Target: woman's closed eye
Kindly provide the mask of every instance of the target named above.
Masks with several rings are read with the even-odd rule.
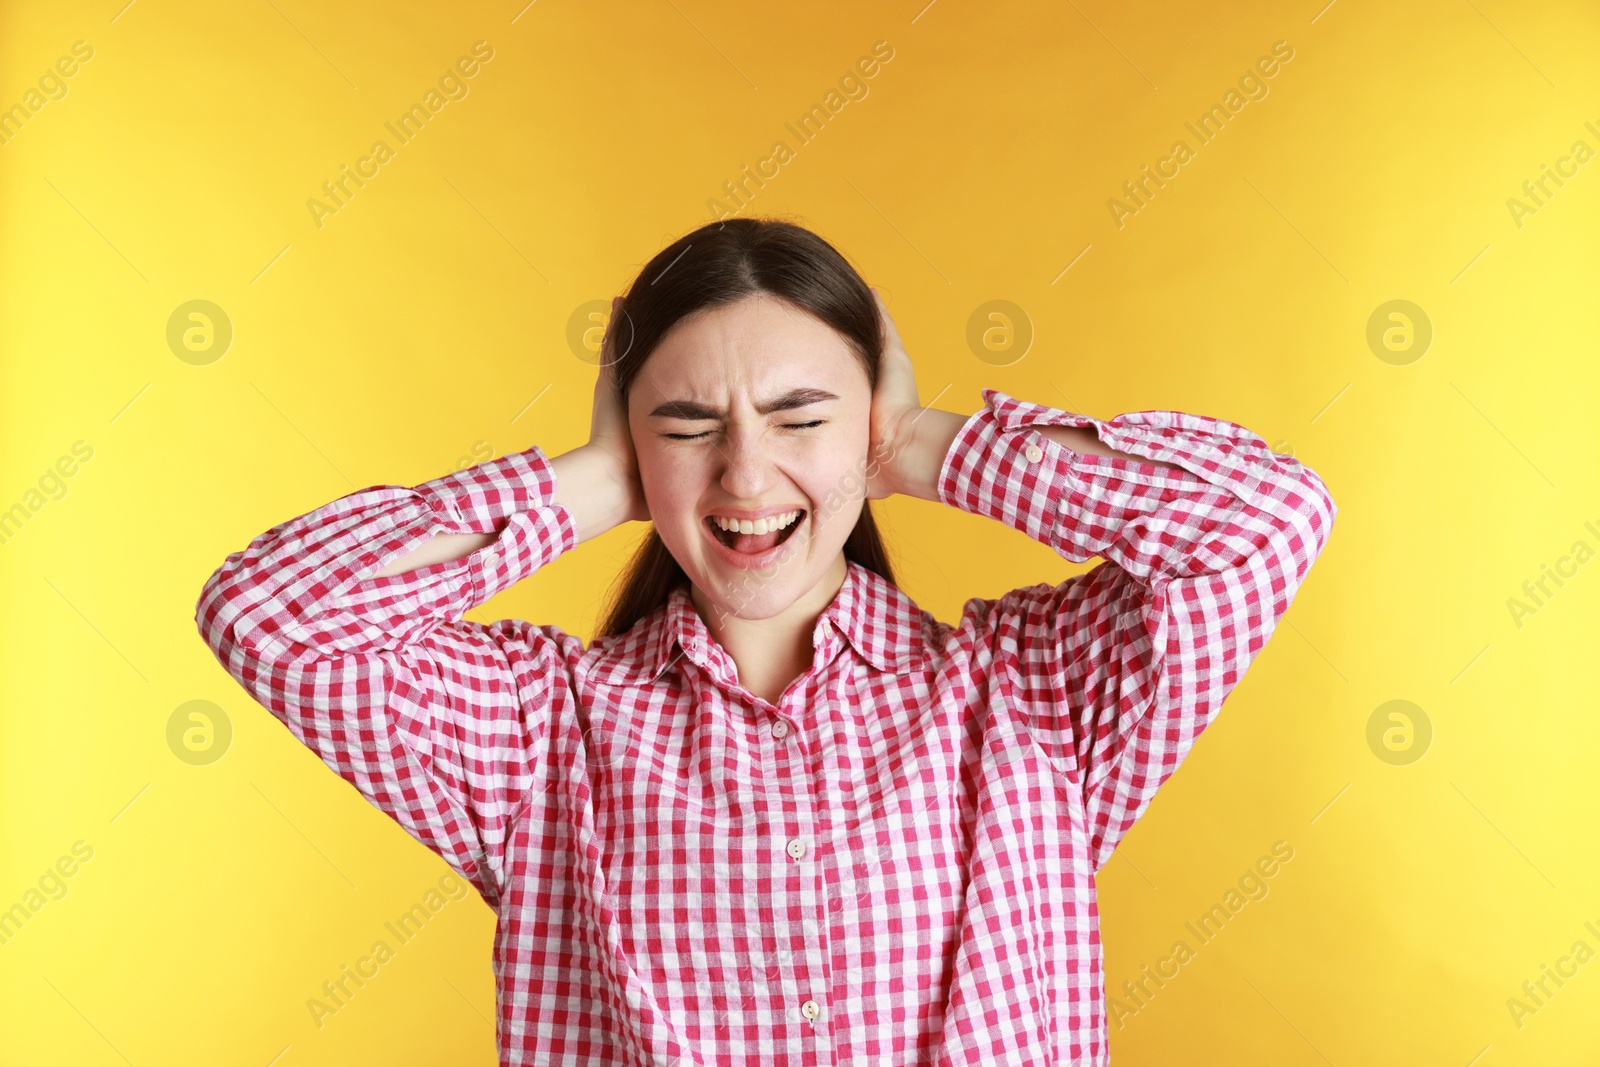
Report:
[[[780,428],[797,430],[813,428],[824,424],[827,420],[815,420],[810,422],[795,424],[780,424]],[[681,440],[694,440],[708,435],[710,430],[694,434],[674,434],[670,433],[662,435],[670,439]]]

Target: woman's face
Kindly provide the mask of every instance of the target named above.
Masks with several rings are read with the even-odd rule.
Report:
[[[786,610],[833,571],[862,508],[872,394],[865,369],[846,341],[830,327],[798,307],[766,293],[685,317],[665,336],[630,386],[628,415],[643,491],[659,536],[703,597],[718,613],[763,620]],[[712,517],[753,519],[764,516],[772,525],[798,511],[797,519],[769,533],[723,533]]]

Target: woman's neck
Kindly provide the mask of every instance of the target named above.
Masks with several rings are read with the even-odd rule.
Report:
[[[780,613],[765,619],[748,619],[718,611],[715,605],[707,603],[698,587],[691,588],[691,600],[711,634],[730,656],[736,665],[740,686],[776,706],[787,687],[811,667],[813,658],[812,638],[818,618],[837,595],[847,574],[848,563],[841,552],[833,565],[813,587]]]

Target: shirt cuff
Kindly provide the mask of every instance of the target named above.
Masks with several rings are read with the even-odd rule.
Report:
[[[473,600],[477,604],[576,547],[580,540],[575,520],[568,507],[553,502],[557,478],[548,457],[538,445],[525,449],[414,486],[436,517],[452,533],[501,534],[497,541],[467,558],[469,565]],[[509,525],[524,527],[514,536],[505,536]]]
[[[1093,417],[1020,400],[988,387],[982,393],[985,404],[962,425],[943,460],[937,482],[939,497],[943,503],[969,512],[993,516],[1005,511],[1006,499],[1018,491],[1048,489],[1054,480],[1039,466],[1043,459],[1062,460],[1062,446],[1042,434],[1017,435],[1041,426],[1100,427]]]
[[[509,454],[418,484],[414,488],[456,533],[494,533],[500,531],[509,517],[517,512],[552,506],[556,482],[554,470],[541,447],[533,446],[523,451]]]

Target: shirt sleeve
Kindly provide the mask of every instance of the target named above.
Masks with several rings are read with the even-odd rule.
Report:
[[[964,621],[986,637],[999,699],[1020,718],[1020,725],[1082,791],[1094,870],[1098,870],[1186,755],[1271,634],[1325,543],[1338,510],[1319,476],[1293,458],[1272,453],[1259,436],[1228,421],[1172,411],[1138,411],[1104,421],[983,390],[985,406],[966,421],[944,459],[937,488],[945,504],[1002,521],[1078,563],[1102,556],[1105,562],[1052,588],[1046,583],[1010,592],[997,601],[969,600]],[[1101,442],[1121,452],[1175,464],[1177,471],[1123,458],[1078,453],[1039,432],[1045,426],[1092,427]]]
[[[569,509],[552,503],[556,478],[546,455],[537,446],[411,487],[383,485],[362,489],[272,528],[229,556],[205,583],[196,608],[197,628],[220,662],[237,681],[336,773],[474,884],[493,907],[504,884],[505,845],[539,761],[547,754],[552,695],[565,687],[582,642],[553,627],[504,620],[490,626],[462,620],[464,612],[516,583],[579,542]],[[497,533],[499,538],[468,556],[385,577],[370,577],[438,534]]]

